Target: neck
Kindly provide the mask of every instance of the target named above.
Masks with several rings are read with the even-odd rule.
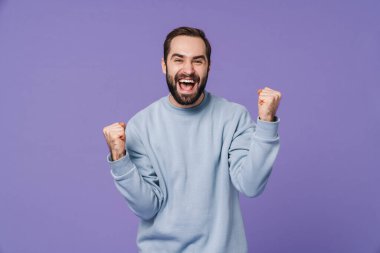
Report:
[[[189,108],[194,107],[198,105],[202,102],[205,95],[205,92],[202,92],[201,96],[199,97],[197,101],[196,100],[193,104],[185,105],[179,104],[173,97],[170,93],[169,99],[170,103],[177,107],[182,108]]]

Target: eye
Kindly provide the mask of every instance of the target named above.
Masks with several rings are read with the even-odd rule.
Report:
[[[174,62],[182,62],[182,59],[176,58],[178,59],[174,59]]]
[[[197,64],[202,64],[204,62],[201,60],[195,60],[194,62]]]

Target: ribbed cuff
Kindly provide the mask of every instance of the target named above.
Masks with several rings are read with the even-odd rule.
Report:
[[[278,136],[278,130],[280,119],[281,118],[275,117],[275,118],[273,122],[265,121],[259,119],[259,117],[257,117],[257,121],[255,135],[258,137],[266,139],[270,139],[277,138]]]
[[[111,174],[114,178],[116,180],[124,179],[128,177],[128,174],[136,168],[135,166],[130,159],[128,152],[127,151],[126,155],[117,160],[113,161],[110,154],[107,155],[107,161],[109,164],[111,168]]]

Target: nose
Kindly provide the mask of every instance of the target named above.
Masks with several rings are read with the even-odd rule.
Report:
[[[195,72],[194,71],[193,65],[191,61],[185,61],[184,65],[183,66],[183,72],[187,74],[191,74]]]

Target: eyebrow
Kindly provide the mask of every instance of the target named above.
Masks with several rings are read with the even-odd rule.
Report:
[[[176,53],[175,53],[171,56],[171,60],[173,57],[178,57],[183,58],[186,56]],[[199,55],[192,58],[195,59],[202,59],[206,61],[206,59],[204,55]]]

